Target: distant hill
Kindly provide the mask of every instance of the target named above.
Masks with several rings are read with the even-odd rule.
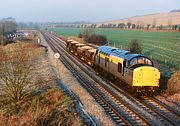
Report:
[[[169,11],[172,12],[180,12],[180,9],[176,10]]]
[[[173,10],[173,11],[166,13],[160,13],[145,15],[141,16],[137,16],[123,19],[117,20],[108,21],[97,23],[97,26],[99,26],[103,24],[104,25],[112,24],[113,25],[117,25],[121,23],[127,24],[128,23],[134,24],[136,25],[140,25],[146,27],[148,25],[154,26],[153,25],[159,26],[164,25],[162,26],[175,25],[180,25],[180,10]]]

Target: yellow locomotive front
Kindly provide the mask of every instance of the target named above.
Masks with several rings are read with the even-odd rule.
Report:
[[[139,67],[135,69],[134,68],[133,75],[133,81],[132,86],[136,88],[137,90],[137,92],[149,94],[154,92],[159,86],[160,73],[159,70],[154,67],[150,66],[142,66],[140,67]]]
[[[142,94],[149,94],[153,93],[158,89],[159,85],[160,76],[160,72],[157,68],[156,69],[153,65],[152,61],[151,61],[148,59],[144,57],[138,57],[137,59],[133,59],[132,61],[133,64],[134,62],[133,60],[135,60],[137,65],[139,66],[134,67],[133,74],[132,86],[136,89],[136,91]]]

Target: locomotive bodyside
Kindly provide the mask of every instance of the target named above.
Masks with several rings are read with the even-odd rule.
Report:
[[[99,48],[95,55],[95,61],[94,63],[96,67],[100,68],[103,73],[106,72],[111,76],[112,75],[114,79],[116,79],[122,83],[129,88],[134,92],[136,92],[142,94],[146,94],[146,95],[154,92],[159,86],[160,73],[158,69],[154,67],[152,61],[143,55],[139,54],[131,54],[126,51],[121,50],[107,46],[105,46]]]

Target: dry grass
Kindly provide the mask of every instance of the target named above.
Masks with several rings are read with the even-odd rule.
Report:
[[[12,52],[13,51],[17,51],[17,47],[19,49],[25,48],[26,50],[30,49],[29,50],[33,49],[34,52],[40,56],[37,57],[37,61],[35,64],[36,71],[33,72],[34,76],[35,88],[34,87],[23,100],[19,100],[18,102],[14,102],[7,100],[7,98],[3,96],[5,95],[0,95],[0,126],[35,126],[48,125],[52,126],[57,125],[84,125],[84,124],[81,120],[81,118],[77,115],[75,107],[76,107],[74,102],[65,94],[57,88],[53,86],[50,87],[49,84],[51,84],[55,83],[57,78],[55,76],[45,54],[45,52],[44,48],[43,48],[38,45],[30,43],[17,43],[13,44],[10,44],[4,47],[0,47],[0,49],[4,49]],[[0,55],[1,58],[4,55]],[[22,53],[24,52],[19,51]]]
[[[179,93],[180,95],[180,71],[177,71],[177,72],[173,74],[171,78],[168,80],[167,89],[165,92],[166,95],[171,95],[178,94]]]
[[[19,42],[21,43],[18,43],[10,44],[2,48],[1,49],[2,54],[0,57],[1,62],[0,63],[0,94],[6,97],[8,100],[18,102],[21,100],[25,100],[24,99],[28,94],[30,92],[35,88],[36,88],[37,79],[36,78],[36,73],[39,69],[36,67],[36,63],[37,65],[40,57],[41,59],[44,53],[44,52],[43,48],[39,48],[39,46],[35,44]],[[36,53],[33,52],[35,51]]]
[[[15,106],[11,105],[11,115],[9,112],[7,108],[7,106],[5,111],[4,116],[0,115],[0,125],[5,126],[21,126],[26,125],[30,126],[53,125],[51,126],[58,125],[78,125],[83,124],[80,119],[76,113],[75,106],[74,102],[66,95],[58,89],[56,88],[52,88],[42,93],[38,96],[34,96],[30,97],[27,101],[22,103]]]

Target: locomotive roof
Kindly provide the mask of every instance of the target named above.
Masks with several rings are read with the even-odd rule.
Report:
[[[97,49],[100,51],[108,55],[112,55],[122,58],[126,59],[128,61],[135,57],[137,57],[141,56],[146,57],[144,55],[140,54],[133,54],[128,51],[122,50],[119,49],[114,47],[108,46],[101,46]]]

